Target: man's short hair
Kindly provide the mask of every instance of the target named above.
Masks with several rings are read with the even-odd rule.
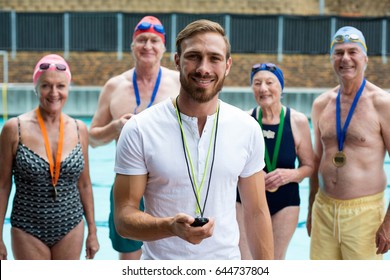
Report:
[[[220,34],[223,38],[226,44],[226,59],[230,58],[231,54],[231,47],[229,41],[226,36],[223,27],[219,24],[215,22],[208,20],[202,19],[193,22],[187,25],[183,30],[178,33],[176,40],[176,51],[180,57],[182,51],[181,46],[183,40],[190,38],[199,33],[214,32]]]

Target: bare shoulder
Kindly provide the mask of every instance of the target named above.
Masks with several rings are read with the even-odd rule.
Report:
[[[28,116],[27,118],[28,113],[23,114],[17,117],[14,117],[6,121],[1,131],[0,137],[0,141],[2,148],[7,147],[8,150],[11,146],[12,147],[12,151],[16,151],[16,147],[19,142],[19,122],[27,123],[25,124],[29,125],[30,122],[25,122],[25,120],[28,120]],[[25,130],[29,130],[28,126]]]
[[[180,80],[179,73],[178,71],[169,69],[165,67],[161,67],[163,70],[163,76],[162,83],[164,84],[161,89],[159,94],[162,96],[167,97],[175,97],[179,94],[180,88]]]
[[[85,145],[88,145],[89,139],[88,129],[86,125],[83,121],[79,120],[76,120],[76,121],[78,125],[79,130],[81,139],[83,143],[88,143]]]
[[[18,130],[18,122],[28,131],[30,130],[31,126],[37,124],[36,118],[36,114],[35,109],[34,110],[24,113],[7,121],[5,124],[4,129],[8,123],[9,124],[15,129]]]
[[[88,130],[87,126],[83,120],[73,118],[68,115],[64,114],[65,120],[68,125],[73,129],[76,127],[80,134],[81,135],[86,135],[88,134]]]
[[[161,65],[162,72],[170,76],[176,77],[175,76],[179,77],[177,76],[179,76],[179,71],[170,69],[166,67],[162,66]]]
[[[303,125],[308,125],[308,119],[306,115],[301,112],[298,111],[292,108],[290,108],[291,114],[291,120],[294,124],[298,126]]]
[[[81,121],[83,120],[73,118],[65,114],[64,115],[66,119],[66,122],[68,125],[72,133],[78,131],[78,133],[82,142],[88,141],[88,128],[84,121]],[[75,138],[77,134],[74,133],[75,137],[74,135]]]
[[[87,132],[88,130],[87,131],[87,126],[85,122],[79,119],[74,119],[70,117],[69,118],[74,120],[77,124],[77,127],[78,125],[80,131],[83,132]]]
[[[293,132],[294,138],[296,145],[300,145],[298,144],[302,142],[300,141],[306,141],[310,139],[310,127],[308,119],[305,114],[294,109],[290,108],[291,112],[291,128]],[[309,134],[309,139],[308,137]]]
[[[373,101],[373,105],[378,109],[389,110],[390,102],[390,93],[377,86],[372,83],[367,81],[366,88],[369,97],[371,97]]]
[[[164,74],[164,79],[168,79],[171,80],[171,81],[179,84],[179,72],[175,70],[171,70],[171,69],[164,67],[160,67],[162,68],[163,76]]]
[[[14,117],[6,121],[1,131],[2,138],[3,137],[7,137],[7,138],[13,135],[17,135],[18,131],[18,121],[16,117]]]
[[[111,78],[106,82],[103,88],[102,93],[106,93],[104,92],[110,93],[114,92],[117,88],[120,88],[127,85],[131,85],[132,83],[132,73],[134,72],[134,68],[133,68],[129,70]]]
[[[124,82],[131,82],[132,80],[133,74],[134,72],[134,68],[132,68],[120,74],[109,79],[107,83],[112,84]]]
[[[313,105],[320,106],[326,106],[332,99],[336,98],[339,87],[338,85],[337,87],[330,89],[322,93],[317,97],[315,99],[313,103]]]

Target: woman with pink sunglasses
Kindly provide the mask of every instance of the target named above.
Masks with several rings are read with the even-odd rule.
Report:
[[[88,232],[86,240],[86,259],[92,259],[99,248],[96,232],[92,187],[89,173],[88,156],[88,133],[86,125],[82,122],[72,118],[62,112],[68,97],[71,78],[71,74],[68,63],[60,56],[51,54],[42,58],[35,67],[33,75],[33,82],[39,103],[36,109],[11,119],[6,122],[1,133],[0,146],[0,259],[7,259],[7,251],[2,238],[4,221],[13,179],[16,187],[11,216],[11,234],[13,255],[15,259],[29,260],[80,259],[84,238],[84,217],[88,227]]]

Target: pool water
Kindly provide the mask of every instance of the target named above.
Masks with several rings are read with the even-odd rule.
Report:
[[[94,258],[100,260],[113,260],[118,259],[118,253],[112,249],[108,231],[109,199],[110,192],[115,176],[114,171],[115,143],[112,142],[106,145],[96,148],[89,148],[90,173],[92,182],[95,205],[95,217],[98,230],[98,237],[100,245],[100,249]],[[307,234],[306,229],[306,220],[308,205],[308,196],[309,192],[308,179],[304,179],[300,186],[301,205],[298,225],[290,244],[287,252],[286,259],[291,260],[309,260],[309,255],[310,239]],[[10,236],[10,216],[14,190],[13,186],[8,205],[3,233],[4,242],[7,248],[8,255],[8,259],[13,259]],[[390,182],[390,161],[388,156],[386,156],[385,169],[388,176],[388,182]],[[389,204],[390,188],[388,185],[386,192],[387,205]],[[82,119],[89,126],[91,119]],[[390,260],[390,253],[386,253],[385,259]],[[4,121],[0,120],[0,130],[2,127]],[[82,259],[86,258],[82,253]]]

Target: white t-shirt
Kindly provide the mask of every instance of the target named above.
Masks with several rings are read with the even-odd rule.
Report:
[[[240,259],[240,253],[238,245],[239,233],[235,209],[237,181],[239,177],[248,177],[264,168],[264,141],[260,127],[256,121],[245,112],[220,100],[220,108],[217,130],[214,161],[208,197],[204,212],[204,217],[212,217],[216,220],[213,236],[204,240],[198,245],[191,244],[178,237],[172,237],[150,242],[144,242],[142,259]],[[137,175],[148,174],[147,186],[144,194],[145,212],[157,217],[170,217],[182,212],[195,217],[196,200],[187,169],[180,127],[178,121],[175,108],[170,98],[165,101],[155,105],[134,116],[126,123],[118,140],[115,167],[115,173],[129,175]],[[198,131],[197,118],[181,114],[182,122],[186,140],[199,186],[202,179],[216,114],[208,116],[201,138]],[[213,157],[213,151],[214,143],[212,143],[206,174],[202,190],[200,203],[203,208],[207,191]]]

